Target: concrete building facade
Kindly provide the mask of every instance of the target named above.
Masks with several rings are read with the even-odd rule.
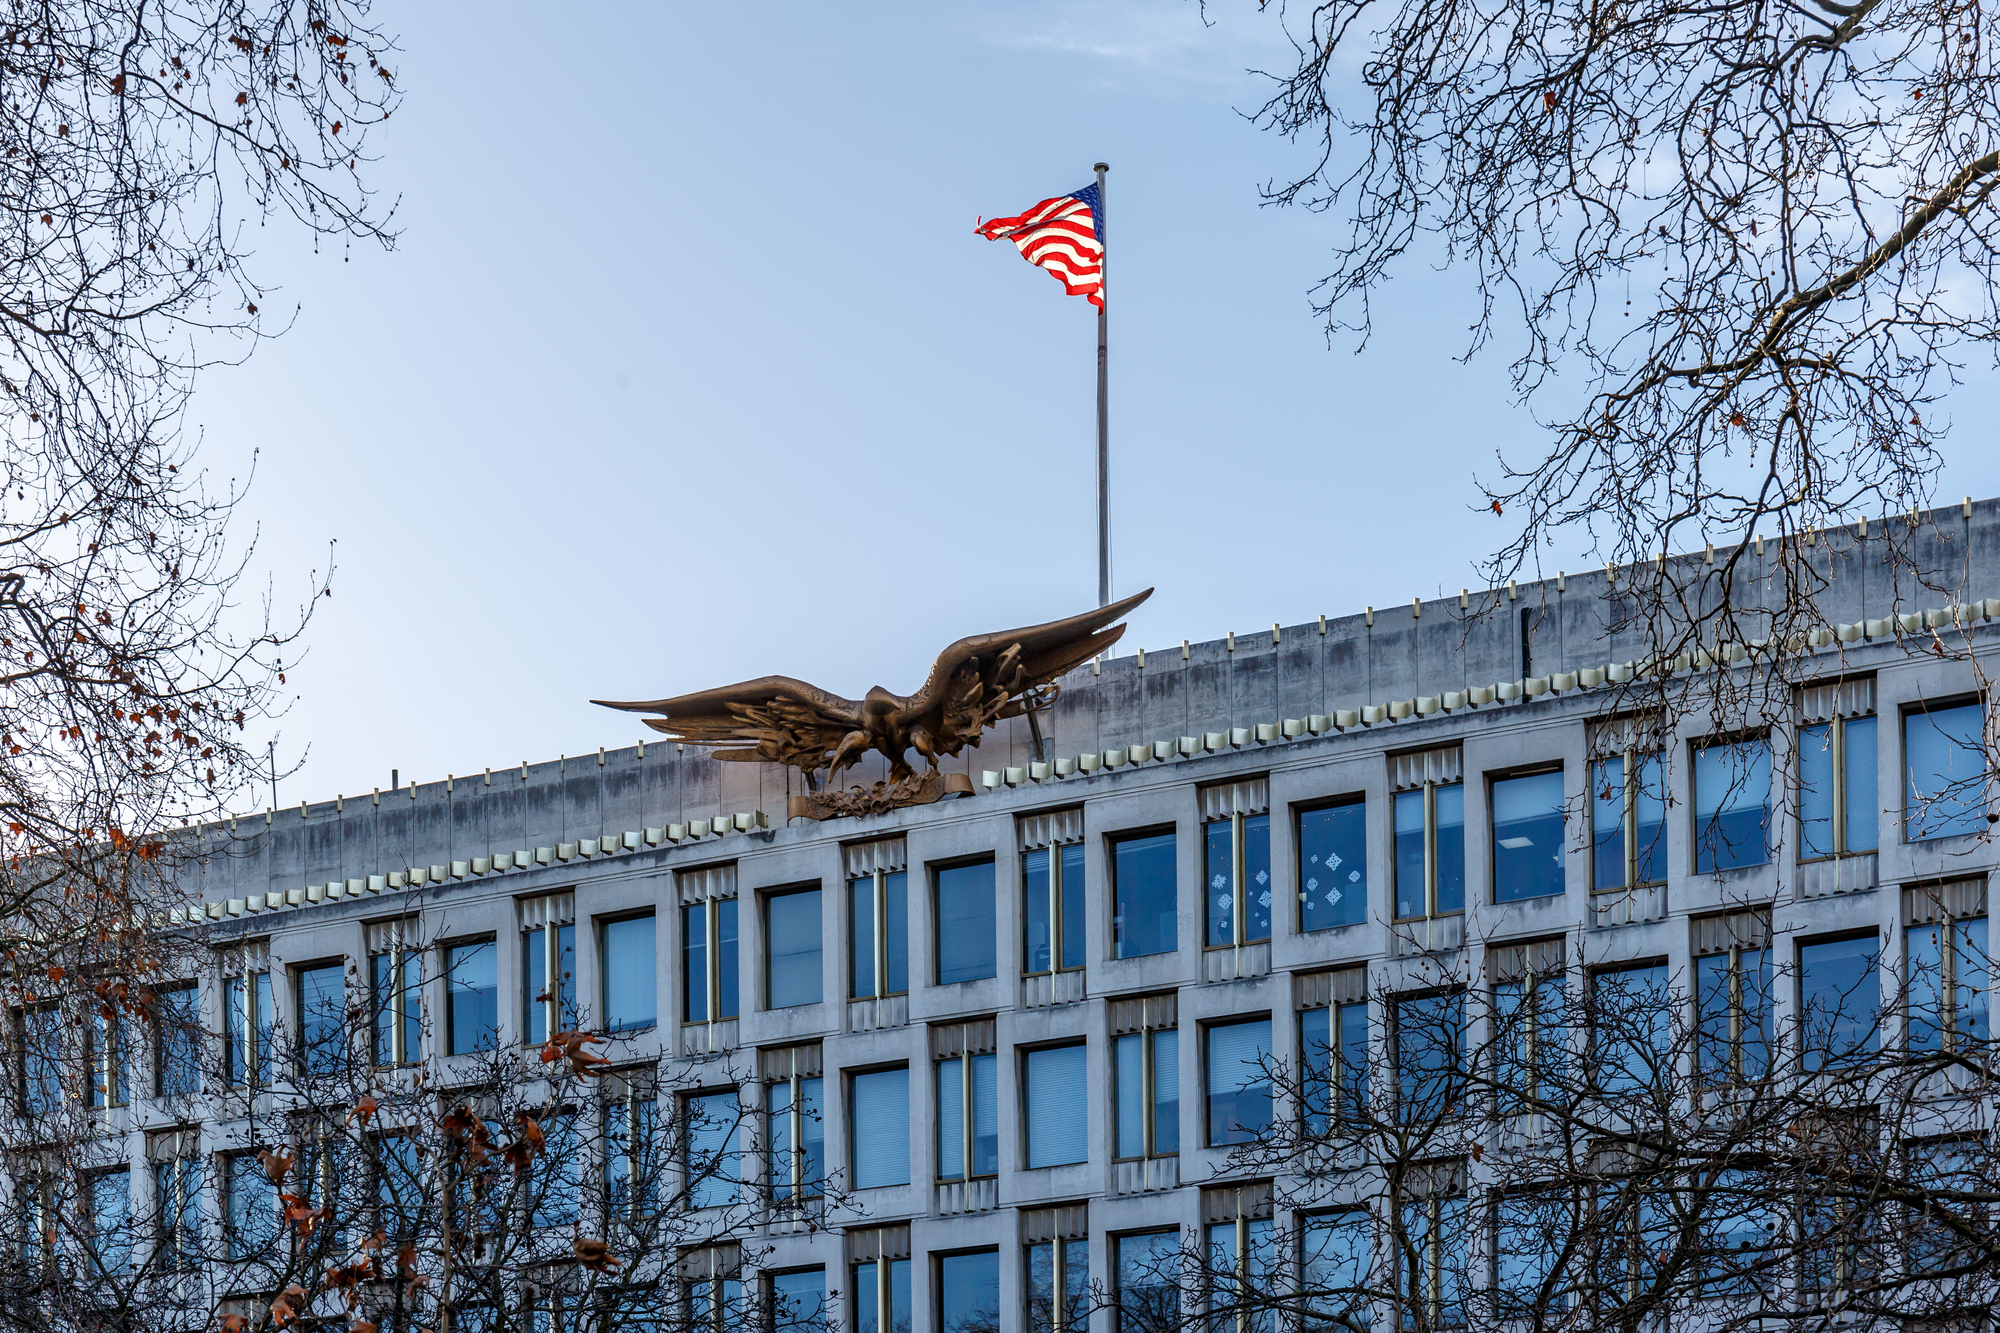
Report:
[[[1126,654],[1073,673],[1049,718],[1050,746],[1038,755],[1018,721],[966,756],[976,795],[872,818],[786,822],[795,773],[722,762],[661,740],[257,814],[191,834],[208,853],[177,916],[224,949],[266,943],[274,994],[292,998],[301,972],[350,959],[368,977],[372,928],[416,912],[426,941],[494,941],[500,1041],[524,1045],[541,971],[525,933],[570,922],[582,1026],[621,1026],[610,1052],[620,1064],[669,1063],[762,1113],[751,1173],[765,1177],[794,1075],[818,1079],[826,1169],[844,1173],[858,1208],[816,1233],[759,1235],[759,1281],[820,1282],[842,1327],[860,1327],[879,1287],[913,1328],[945,1333],[976,1288],[995,1293],[1000,1328],[1023,1328],[1032,1282],[1047,1282],[1055,1251],[1115,1292],[1125,1256],[1245,1213],[1296,1237],[1303,1225],[1229,1174],[1231,1126],[1293,1110],[1236,1100],[1255,1052],[1297,1059],[1308,1041],[1337,1042],[1344,1009],[1372,1017],[1443,967],[1488,985],[1499,951],[1546,944],[1572,973],[1646,961],[1691,976],[1709,921],[1728,911],[1767,910],[1770,949],[1785,958],[1824,942],[1879,935],[1885,974],[1902,966],[1903,884],[1983,880],[1995,864],[1982,805],[1918,816],[1907,793],[1983,702],[1972,665],[1923,651],[1932,632],[1963,634],[1980,651],[2000,641],[2000,503],[1982,502],[1895,520],[1898,540],[1932,576],[1920,584],[1877,556],[1883,529],[1819,533],[1811,557],[1830,562],[1832,642],[1806,648],[1815,666],[1786,723],[1745,738],[1693,715],[1645,724],[1605,717],[1603,701],[1634,665],[1616,626],[1618,588],[1658,568],[1592,573]],[[1844,728],[1841,845],[1797,793],[1827,728]],[[1756,801],[1700,790],[1701,775],[1723,761],[1769,775]],[[122,1124],[140,1161],[154,1113],[136,1092]],[[1716,820],[1763,818],[1761,851],[1730,844]],[[201,990],[209,1025],[220,1031],[227,1001],[220,962]],[[443,966],[424,963],[425,1005],[444,1012]],[[1625,825],[1647,823],[1635,862]]]

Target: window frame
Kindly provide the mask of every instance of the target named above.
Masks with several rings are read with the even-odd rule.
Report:
[[[1420,788],[1408,787],[1390,792],[1391,846],[1391,870],[1390,881],[1391,913],[1395,924],[1441,920],[1465,915],[1464,903],[1454,910],[1441,910],[1438,903],[1441,865],[1438,849],[1439,820],[1437,793],[1447,787],[1458,787],[1462,798],[1466,783],[1462,775],[1451,782],[1441,783],[1427,778]],[[1421,915],[1406,916],[1400,915],[1400,860],[1394,853],[1396,835],[1394,824],[1398,798],[1418,793],[1423,803],[1423,885],[1424,911]],[[1462,859],[1464,854],[1464,819],[1461,805],[1460,835]],[[1463,869],[1461,865],[1461,895],[1463,895]]]
[[[1034,1099],[1034,1085],[1030,1072],[1031,1057],[1039,1053],[1063,1050],[1078,1050],[1083,1052],[1086,1092],[1089,1080],[1089,1049],[1087,1037],[1076,1037],[1038,1043],[1031,1046],[1016,1046],[1015,1051],[1017,1079],[1021,1097],[1020,1114],[1021,1143],[1018,1170],[1053,1170],[1068,1166],[1087,1165],[1090,1159],[1088,1150],[1089,1138],[1087,1122],[1084,1137],[1084,1157],[1076,1161],[1032,1166],[1032,1114],[1030,1110]]]
[[[738,897],[730,895],[706,897],[691,903],[681,903],[676,917],[681,965],[681,1027],[704,1026],[740,1019],[741,1014],[741,913]],[[731,903],[737,918],[735,947],[739,954],[736,993],[732,1012],[722,1013],[724,967],[722,931],[723,906],[724,902]],[[692,944],[689,926],[692,914],[699,912],[703,926],[702,952],[704,1017],[691,1017],[690,984],[693,980],[687,963]]]
[[[888,870],[878,866],[867,875],[848,876],[843,880],[846,923],[847,998],[849,1002],[876,1001],[908,994],[908,868]],[[859,986],[855,966],[854,936],[856,928],[855,896],[857,885],[872,880],[871,904],[872,948],[872,992],[867,995],[858,994]],[[889,923],[889,879],[899,876],[903,879],[904,905],[904,988],[899,990],[889,989],[893,943]]]
[[[619,1036],[657,1030],[660,1022],[659,954],[659,912],[654,905],[594,918],[594,942],[597,952],[598,1012],[605,1034]],[[611,1024],[610,998],[611,974],[607,962],[607,934],[611,927],[642,919],[650,919],[654,925],[651,955],[652,970],[648,981],[653,997],[651,1020],[643,1023],[616,1025]]]
[[[1264,1059],[1276,1060],[1274,1043],[1276,1026],[1271,1011],[1261,1014],[1223,1016],[1199,1022],[1202,1084],[1202,1146],[1209,1149],[1226,1148],[1238,1143],[1253,1143],[1277,1122],[1277,1097],[1268,1068],[1263,1071],[1265,1095],[1270,1104],[1270,1114],[1262,1129],[1245,1130],[1246,1138],[1217,1141],[1212,1102],[1217,1093],[1212,1090],[1214,1072],[1211,1065],[1213,1057],[1212,1040],[1216,1029],[1262,1024],[1265,1028]],[[1251,1090],[1256,1084],[1241,1084],[1235,1092],[1240,1093]]]
[[[998,1178],[998,1055],[996,1051],[973,1051],[970,1042],[963,1042],[960,1053],[932,1060],[932,1094],[937,1140],[934,1165],[934,1178],[939,1183],[968,1183],[973,1180]],[[992,1062],[994,1099],[993,1114],[996,1131],[993,1170],[976,1172],[976,1127],[978,1118],[976,1062],[983,1059]],[[944,1067],[952,1064],[959,1065],[960,1139],[960,1173],[946,1176],[943,1138],[946,1127],[942,1112]]]
[[[1106,904],[1110,915],[1109,932],[1113,960],[1171,956],[1179,951],[1179,848],[1178,825],[1170,822],[1108,833],[1103,837],[1109,891]],[[1171,888],[1175,927],[1167,948],[1150,953],[1125,953],[1120,928],[1120,877],[1118,871],[1118,850],[1125,844],[1158,837],[1171,837],[1173,848],[1173,866]]]
[[[544,920],[541,924],[521,930],[522,1044],[529,1047],[546,1043],[555,1034],[581,1022],[578,980],[575,921]],[[538,1000],[533,985],[533,965],[538,952],[543,981],[542,993],[548,998]],[[534,1035],[537,1017],[545,1034],[538,1040]],[[571,962],[566,972],[561,965],[566,951]],[[566,950],[562,938],[565,931],[570,935]]]
[[[823,881],[812,881],[757,891],[759,920],[762,930],[762,1006],[767,1013],[825,1002],[825,945]],[[772,906],[778,899],[800,897],[812,895],[815,900],[812,914],[820,963],[817,976],[817,998],[779,1006],[773,1003],[772,981],[775,975],[772,947],[774,937],[771,914]]]
[[[1291,805],[1291,826],[1293,848],[1295,930],[1302,935],[1327,930],[1338,930],[1368,923],[1369,870],[1368,865],[1368,793],[1364,790],[1317,798]],[[1359,888],[1361,903],[1359,919],[1317,927],[1307,927],[1305,907],[1309,874],[1303,860],[1306,853],[1303,822],[1308,815],[1344,808],[1360,808],[1362,859],[1359,869],[1361,876]]]
[[[1160,1150],[1157,1051],[1156,1039],[1162,1033],[1172,1033],[1176,1051],[1175,1070],[1177,1082],[1183,1065],[1180,1059],[1180,1025],[1177,1014],[1174,1025],[1156,1025],[1151,1022],[1151,1010],[1149,1005],[1142,1014],[1140,1027],[1130,1032],[1114,1032],[1109,1035],[1109,1060],[1113,1091],[1111,1149],[1113,1161],[1139,1161],[1178,1157],[1180,1153],[1180,1088],[1175,1088],[1175,1148]],[[1118,1152],[1118,1112],[1126,1091],[1118,1073],[1118,1043],[1128,1038],[1137,1038],[1141,1055],[1140,1089],[1141,1152],[1136,1157]]]
[[[944,1267],[948,1260],[991,1255],[993,1263],[995,1329],[1000,1326],[999,1316],[1002,1306],[1001,1258],[1000,1247],[996,1245],[976,1246],[931,1251],[932,1261],[932,1303],[936,1333],[953,1333],[945,1322],[944,1291]]]
[[[1671,872],[1666,842],[1669,795],[1671,747],[1663,745],[1627,745],[1615,754],[1602,753],[1589,756],[1591,860],[1591,890],[1593,894],[1614,894],[1665,885]],[[1596,827],[1596,810],[1598,770],[1615,757],[1620,762],[1621,828],[1623,847],[1624,884],[1601,887],[1597,882],[1598,831]],[[1662,872],[1658,879],[1640,879],[1642,864],[1651,859],[1640,848],[1639,800],[1644,787],[1640,770],[1649,762],[1657,766],[1660,818],[1653,840],[1660,845],[1657,860]]]
[[[1795,731],[1793,781],[1797,835],[1795,862],[1802,866],[1879,853],[1880,843],[1880,810],[1876,811],[1875,847],[1851,848],[1848,844],[1848,810],[1850,781],[1846,733],[1850,721],[1865,720],[1875,725],[1878,803],[1881,733],[1879,712],[1872,710],[1864,714],[1837,713],[1824,721],[1799,721]],[[1830,771],[1830,826],[1828,834],[1833,850],[1824,854],[1806,855],[1804,815],[1806,732],[1821,727],[1827,727]]]
[[[841,1069],[840,1074],[843,1084],[845,1123],[847,1141],[845,1154],[848,1179],[852,1190],[902,1188],[914,1183],[915,1132],[917,1127],[909,1107],[910,1061],[892,1061],[886,1063]],[[863,1186],[858,1180],[858,1152],[861,1140],[856,1112],[856,1098],[861,1079],[874,1075],[901,1072],[904,1076],[903,1115],[906,1123],[904,1180]]]
[[[1690,952],[1690,965],[1695,982],[1693,1000],[1695,1011],[1695,1074],[1697,1083],[1708,1088],[1749,1088],[1772,1078],[1778,1066],[1777,1038],[1775,1032],[1775,981],[1773,955],[1776,942],[1767,925],[1765,942],[1758,948],[1747,947],[1742,939],[1733,937],[1726,951]],[[1703,1064],[1704,1018],[1701,961],[1712,958],[1723,958],[1728,985],[1726,1000],[1728,1068],[1723,1080],[1712,1082]],[[1749,954],[1762,954],[1760,987],[1763,991],[1762,1015],[1754,1015],[1748,1003],[1750,988],[1744,957]],[[1764,1072],[1756,1077],[1746,1076],[1747,1053],[1753,1016],[1758,1018],[1756,1025],[1762,1032]]]
[[[1563,759],[1557,758],[1485,773],[1489,886],[1489,893],[1494,906],[1511,906],[1518,903],[1554,900],[1566,897],[1568,890],[1569,848],[1567,840],[1568,794],[1563,782],[1566,769]],[[1553,893],[1527,895],[1503,900],[1500,895],[1499,827],[1495,810],[1498,785],[1515,780],[1546,776],[1556,774],[1563,795],[1554,808],[1563,828],[1558,841],[1561,869],[1559,876],[1560,887]]]
[[[305,991],[308,977],[331,971],[339,976],[340,1000],[338,1027],[339,1042],[333,1047],[337,1060],[347,1055],[350,1035],[346,1023],[347,960],[343,957],[330,957],[314,961],[289,964],[288,991],[293,1010],[293,1033],[296,1044],[295,1068],[309,1075],[338,1072],[338,1064],[331,1069],[315,1067],[316,1056],[307,1036],[308,1025],[314,1023],[315,1015],[308,1012]],[[319,1022],[325,1023],[325,1015],[319,1015]]]
[[[1088,855],[1084,841],[1046,843],[1039,847],[1023,849],[1020,854],[1022,905],[1021,929],[1023,977],[1051,976],[1058,973],[1084,971],[1087,965],[1087,946],[1079,942],[1079,961],[1073,967],[1065,963],[1070,941],[1067,936],[1065,904],[1070,889],[1064,864],[1065,852],[1076,850],[1078,884],[1075,891],[1084,895]],[[1046,856],[1049,864],[1046,909],[1049,915],[1049,969],[1034,969],[1028,964],[1034,950],[1029,936],[1028,895],[1029,860],[1038,854]],[[1079,908],[1078,918],[1087,927],[1087,901]]]
[[[1202,857],[1203,951],[1234,950],[1260,943],[1269,943],[1275,933],[1275,913],[1266,907],[1267,931],[1261,937],[1249,934],[1248,888],[1249,858],[1247,843],[1250,822],[1263,820],[1265,875],[1274,879],[1270,855],[1271,809],[1256,812],[1246,812],[1238,808],[1230,814],[1199,822]],[[1230,940],[1220,943],[1210,943],[1210,879],[1216,868],[1209,863],[1211,833],[1219,824],[1229,827]]]
[[[443,1029],[445,1054],[451,1056],[484,1053],[500,1049],[500,991],[498,938],[489,934],[443,940],[438,943],[445,1000]],[[478,1044],[483,1038],[476,1030],[472,1035],[473,1045],[461,1048],[458,1043],[457,1023],[459,999],[455,975],[458,965],[466,960],[453,961],[460,950],[476,950],[483,946],[491,952],[494,979],[491,994],[492,1021],[486,1033],[487,1044]],[[478,995],[478,987],[464,987],[474,995]]]
[[[154,1099],[200,1095],[201,1089],[200,992],[199,981],[185,980],[158,986],[155,990],[160,1013],[152,1042],[152,1094]],[[188,1061],[192,1074],[192,1087],[169,1087],[169,1071],[175,1055],[184,1048],[173,1033],[166,1010],[170,1008],[168,996],[192,996],[192,1021],[196,1030],[187,1041],[191,1052]],[[181,1015],[173,1015],[171,1022],[178,1023]]]
[[[1689,739],[1687,743],[1689,792],[1688,800],[1690,873],[1694,875],[1717,875],[1740,871],[1752,871],[1772,864],[1775,849],[1772,845],[1774,826],[1773,794],[1775,762],[1771,733],[1766,730],[1735,733],[1722,733]],[[1731,748],[1745,745],[1762,745],[1765,788],[1762,825],[1762,857],[1757,860],[1729,866],[1712,865],[1703,869],[1704,847],[1712,859],[1717,855],[1714,840],[1704,843],[1700,785],[1700,756],[1705,750]],[[1719,805],[1707,820],[1712,827],[1725,810]]]
[[[1791,955],[1794,965],[1795,1019],[1798,1029],[1798,1070],[1806,1075],[1832,1071],[1836,1073],[1865,1067],[1879,1061],[1886,1045],[1882,1028],[1884,1017],[1882,975],[1884,953],[1879,926],[1864,930],[1851,930],[1807,938],[1792,937]],[[1807,993],[1806,951],[1812,948],[1849,942],[1867,942],[1873,945],[1872,964],[1869,971],[1874,983],[1874,1008],[1870,1030],[1872,1046],[1860,1053],[1831,1051],[1818,1052],[1822,1061],[1816,1066],[1809,1064],[1815,1053],[1809,1027],[1811,998]],[[1837,1013],[1846,1013],[1846,996],[1842,994]]]
[[[1949,838],[1975,836],[1984,830],[1946,831],[1914,837],[1913,822],[1922,813],[1916,805],[1915,777],[1910,758],[1909,730],[1911,718],[1969,707],[1979,709],[1983,736],[1988,701],[1983,692],[1971,692],[1935,700],[1923,699],[1904,703],[1899,709],[1899,778],[1901,789],[1899,804],[1904,845],[1919,845]],[[1976,804],[1985,808],[1990,821],[1992,810],[1992,780],[1989,772],[1982,779],[1982,793]]]
[[[933,985],[967,985],[998,978],[999,973],[1000,899],[998,879],[998,857],[992,853],[981,853],[927,863],[925,869],[929,887],[929,902],[931,918],[931,969]],[[992,942],[992,967],[985,975],[949,981],[942,980],[945,926],[944,919],[943,876],[948,872],[966,869],[981,865],[990,867]]]

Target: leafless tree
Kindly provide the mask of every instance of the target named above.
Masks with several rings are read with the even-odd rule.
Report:
[[[276,328],[248,262],[263,223],[276,219],[310,237],[388,244],[387,214],[364,185],[371,136],[398,100],[389,40],[371,24],[366,1],[10,0],[0,7],[0,496],[0,896],[0,916],[40,971],[115,963],[140,981],[147,970],[135,906],[157,895],[146,861],[162,851],[158,830],[213,815],[268,776],[266,756],[247,744],[250,725],[271,715],[284,681],[284,655],[331,573],[312,576],[293,609],[242,607],[248,546],[228,539],[242,484],[206,479],[183,425],[197,371],[242,356]]]
[[[845,1197],[816,1161],[801,1160],[802,1197],[765,1179],[761,1115],[734,1092],[705,1094],[700,1064],[636,1062],[618,1041],[571,1027],[528,1047],[501,1044],[491,990],[456,991],[452,1013],[435,1015],[420,994],[447,955],[414,937],[372,978],[348,963],[298,976],[294,995],[279,1002],[255,951],[190,939],[168,971],[202,968],[206,981],[153,988],[79,987],[14,1008],[6,1140],[7,1248],[0,1256],[0,1327],[19,1329],[219,1330],[254,1333],[296,1325],[470,1333],[583,1333],[628,1326],[715,1332],[752,1322],[818,1330],[821,1310],[764,1311],[754,1277],[760,1227],[810,1231]],[[220,1025],[202,1023],[204,985],[220,1004]],[[145,1171],[132,1170],[133,1128],[143,1125]]]

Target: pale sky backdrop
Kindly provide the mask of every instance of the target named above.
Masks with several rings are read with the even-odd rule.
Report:
[[[1326,267],[1338,219],[1259,207],[1258,184],[1292,170],[1304,154],[1247,123],[1261,84],[1245,68],[1284,64],[1281,33],[1246,0],[1212,0],[1209,19],[1185,0],[1008,0],[1007,4],[547,4],[378,0],[407,99],[383,136],[375,181],[400,201],[398,250],[312,246],[278,226],[266,232],[259,272],[278,286],[266,309],[300,308],[293,332],[203,382],[191,420],[218,480],[263,451],[245,522],[262,526],[257,563],[287,604],[337,540],[335,596],[322,601],[279,733],[280,758],[306,765],[279,788],[284,804],[512,764],[631,744],[641,724],[586,700],[659,697],[780,671],[856,698],[874,683],[909,692],[951,639],[1068,614],[1094,604],[1094,326],[1089,305],[972,226],[1088,183],[1094,160],[1109,161],[1114,592],[1157,586],[1124,645],[1158,648],[1457,590],[1502,529],[1470,506],[1498,448],[1534,446],[1532,418],[1510,398],[1503,353],[1457,362],[1471,308],[1466,279],[1413,263],[1383,296],[1375,342],[1329,346],[1306,295]],[[1991,429],[2000,403],[1986,377],[1952,404],[1956,460],[1941,495],[2000,493]]]

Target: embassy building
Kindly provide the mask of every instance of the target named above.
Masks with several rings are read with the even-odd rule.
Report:
[[[1871,956],[1885,994],[1923,927],[1901,886],[1951,881],[1958,929],[1981,932],[1993,856],[1982,799],[1924,800],[1965,777],[1959,742],[1980,737],[1983,701],[1971,662],[1922,650],[1939,626],[1990,648],[2000,624],[2000,501],[1890,520],[1896,542],[1951,595],[1922,592],[1881,558],[1885,525],[1816,534],[1835,576],[1822,606],[1835,628],[1783,719],[1753,735],[1682,717],[1646,728],[1603,704],[1632,668],[1604,571],[1102,659],[1070,672],[1038,724],[1011,717],[943,769],[969,778],[972,794],[862,817],[786,820],[800,775],[773,763],[722,762],[667,740],[291,808],[201,831],[220,850],[195,866],[179,920],[212,945],[217,962],[186,991],[210,1032],[234,1031],[253,1002],[291,1023],[316,995],[407,977],[440,1022],[421,1027],[372,1003],[385,1059],[430,1062],[448,1085],[465,1014],[484,1015],[499,1046],[532,1050],[549,1036],[549,977],[617,1068],[657,1066],[674,1095],[734,1098],[744,1191],[813,1193],[812,1172],[839,1180],[841,1201],[812,1225],[717,1237],[745,1256],[723,1281],[818,1302],[835,1327],[960,1330],[1064,1325],[1058,1292],[1100,1288],[1110,1299],[1083,1316],[1097,1333],[1117,1333],[1172,1249],[1196,1241],[1264,1267],[1351,1262],[1371,1246],[1367,1198],[1292,1207],[1282,1179],[1232,1176],[1233,1145],[1297,1110],[1261,1074],[1268,1060],[1325,1060],[1329,1048],[1393,1071],[1399,998],[1449,975],[1489,990],[1529,971],[1582,979],[1626,968],[1690,977],[1749,941],[1796,975],[1767,998],[1779,1018],[1810,1000],[1798,989]],[[105,1123],[129,1148],[132,1211],[152,1208],[166,1135],[182,1154],[226,1155],[227,1127],[154,1106],[163,1067],[134,1050],[124,1106]],[[1474,1196],[1497,1185],[1493,1163],[1471,1164],[1457,1187]],[[871,755],[862,782],[887,776]]]

